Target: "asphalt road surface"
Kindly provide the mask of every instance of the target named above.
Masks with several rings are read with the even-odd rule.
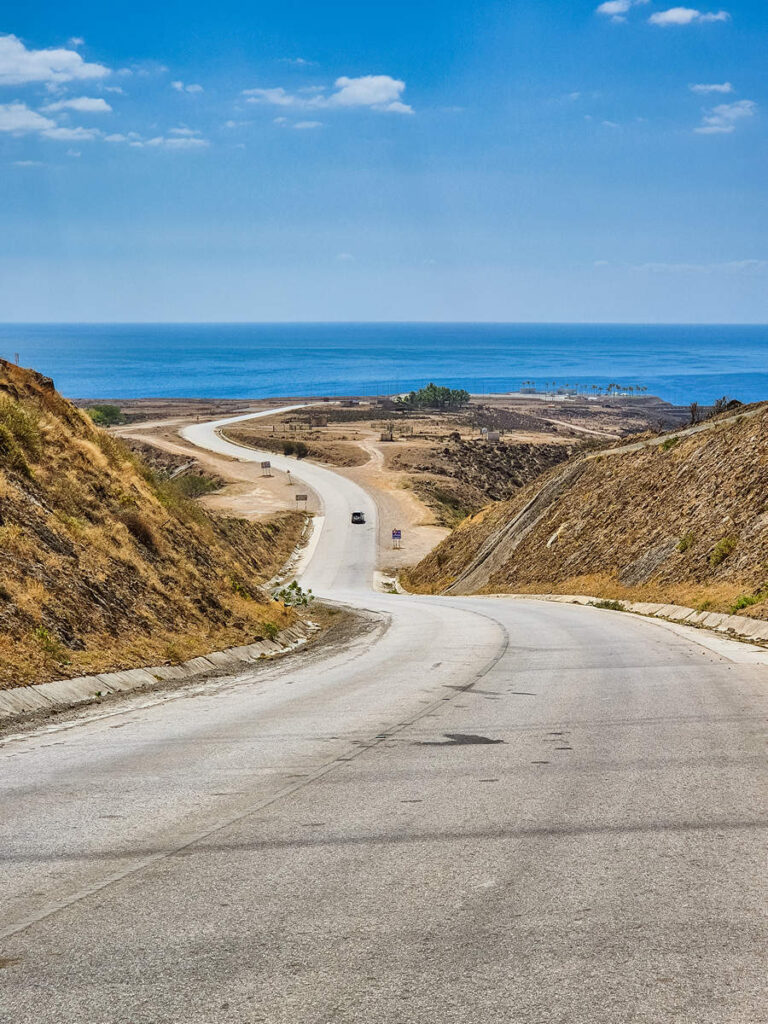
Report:
[[[362,625],[337,646],[301,652],[239,676],[168,694],[137,697],[5,741],[0,748],[0,1021],[19,1024],[267,1022],[271,1024],[503,1024],[747,1023],[768,1021],[766,897],[768,668],[750,647],[610,611],[532,601],[396,597],[372,592],[376,508],[355,484],[319,466],[285,463],[321,496],[325,511],[302,569],[302,584],[362,610]],[[228,445],[205,424],[186,432],[197,442],[247,459],[263,457]],[[367,526],[351,526],[350,512],[366,511]]]

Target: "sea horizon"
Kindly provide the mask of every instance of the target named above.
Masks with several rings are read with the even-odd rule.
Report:
[[[639,389],[676,404],[709,403],[724,395],[748,402],[768,397],[768,324],[736,324],[426,321],[98,322],[0,323],[0,356],[49,375],[64,394],[75,399],[182,398],[260,398],[293,395],[377,395],[411,390],[431,380],[477,393],[513,391],[532,382],[540,391],[552,385],[596,391],[610,384]]]

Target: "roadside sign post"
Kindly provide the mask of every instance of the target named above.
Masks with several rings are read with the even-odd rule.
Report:
[[[262,477],[272,477],[271,468],[271,461],[261,461]]]
[[[297,508],[300,502],[304,502],[306,509],[306,503],[308,499],[308,494],[299,494],[297,493],[295,497],[297,504]]]
[[[291,474],[290,470],[287,470],[286,473],[288,486],[292,486],[292,483]]]
[[[393,549],[398,549],[401,547],[402,531],[399,529],[392,529],[392,537]]]

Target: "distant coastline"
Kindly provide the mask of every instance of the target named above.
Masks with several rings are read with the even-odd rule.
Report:
[[[432,379],[477,393],[517,391],[532,386],[539,390],[566,388],[595,392],[610,385],[635,389],[673,403],[711,402],[724,394],[747,402],[768,398],[768,325],[451,324],[441,323],[299,324],[0,324],[0,356],[46,373],[63,393],[72,398],[259,398],[288,395],[379,395],[410,390]]]

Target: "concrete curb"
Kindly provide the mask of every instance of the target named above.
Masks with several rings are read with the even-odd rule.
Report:
[[[768,621],[752,619],[748,617],[721,613],[701,611],[682,606],[641,602],[617,601],[625,611],[641,615],[711,630],[724,634],[731,638],[759,644],[768,644]],[[495,595],[482,595],[503,598],[543,600],[559,603],[567,603],[585,605],[593,605],[605,599],[582,595],[530,594],[497,594]]]
[[[249,664],[286,653],[304,644],[319,627],[310,622],[299,622],[277,634],[274,640],[266,639],[253,644],[210,653],[176,665],[161,665],[86,676],[0,691],[0,722],[45,711],[52,712],[73,708],[93,701],[111,693],[156,687],[167,680],[190,679],[214,671],[235,673]]]

